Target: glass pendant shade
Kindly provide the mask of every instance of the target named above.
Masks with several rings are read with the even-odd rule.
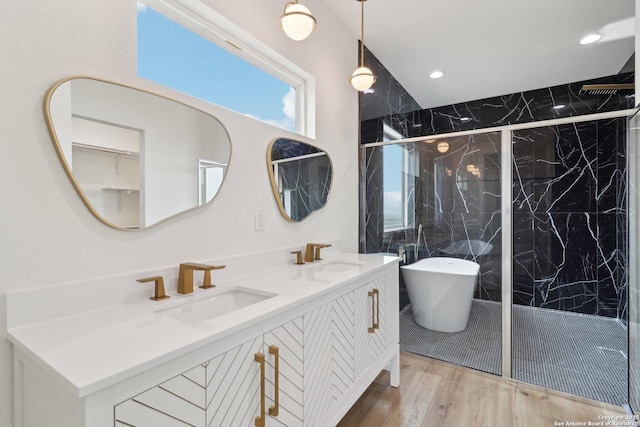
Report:
[[[449,143],[445,142],[441,142],[437,144],[437,150],[441,153],[446,153],[449,149],[450,148]]]
[[[289,2],[285,7],[284,13],[279,20],[280,27],[289,38],[296,41],[301,41],[307,38],[312,33],[316,26],[316,20],[311,14],[308,8],[301,4]]]
[[[366,91],[372,87],[376,80],[376,77],[370,69],[364,65],[364,2],[368,0],[356,0],[361,3],[361,24],[360,59],[360,65],[353,73],[350,79],[351,85],[358,91],[362,92]]]
[[[370,69],[363,66],[358,68],[354,71],[350,80],[351,85],[358,91],[364,91],[372,87],[376,80],[376,77]]]

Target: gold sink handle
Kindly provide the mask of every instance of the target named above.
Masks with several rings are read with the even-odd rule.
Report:
[[[312,262],[315,260],[321,260],[320,253],[320,249],[332,246],[329,244],[311,243],[307,243],[305,250],[305,255],[304,262]]]
[[[321,257],[320,251],[322,248],[326,248],[332,246],[329,244],[322,244],[320,245],[315,245],[315,260],[319,260],[323,259]]]
[[[154,282],[155,284],[155,289],[154,296],[149,299],[157,301],[171,298],[166,295],[164,286],[163,277],[161,276],[154,276],[146,278],[138,279],[136,280],[141,283]]]
[[[295,254],[296,256],[296,260],[295,264],[298,265],[302,265],[306,263],[303,260],[303,258],[302,251],[292,251],[291,254]]]
[[[222,269],[226,267],[225,265],[220,265],[218,266],[207,266],[207,268],[204,268],[204,275],[203,284],[199,287],[203,289],[208,289],[216,286],[212,284],[211,279],[211,271],[214,270]]]

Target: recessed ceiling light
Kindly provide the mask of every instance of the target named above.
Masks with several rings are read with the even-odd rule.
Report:
[[[437,79],[442,77],[444,76],[444,72],[438,70],[434,71],[428,76],[433,79]]]
[[[592,44],[598,41],[602,38],[602,34],[590,34],[581,39],[579,43],[582,45],[585,45]]]
[[[553,109],[558,110],[566,107],[564,106],[566,105],[560,104],[559,105],[555,105],[553,108]]]

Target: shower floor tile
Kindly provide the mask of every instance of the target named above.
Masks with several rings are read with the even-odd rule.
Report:
[[[522,381],[621,406],[627,402],[627,329],[616,319],[515,305],[512,313],[513,321],[513,378]],[[473,300],[469,324],[465,330],[457,333],[446,333],[431,331],[418,326],[413,320],[410,305],[400,313],[400,342],[401,350],[500,375],[501,369],[501,304],[489,301]]]

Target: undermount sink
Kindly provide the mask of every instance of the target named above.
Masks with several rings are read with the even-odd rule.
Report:
[[[189,322],[204,322],[260,302],[264,301],[277,295],[272,293],[264,292],[241,287],[235,287],[218,291],[212,291],[211,295],[204,298],[200,298],[195,300],[190,300],[179,305],[158,310],[156,313],[182,321]]]
[[[338,260],[334,260],[315,266],[314,270],[320,272],[325,272],[340,273],[359,268],[364,263],[343,261]]]

